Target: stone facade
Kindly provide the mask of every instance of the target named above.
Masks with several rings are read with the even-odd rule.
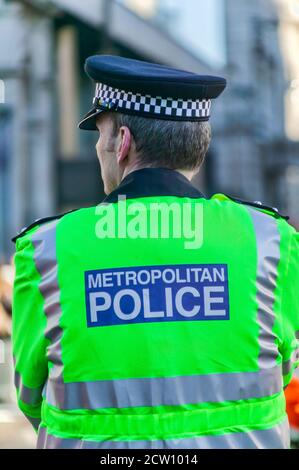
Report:
[[[226,192],[250,200],[260,200],[268,204],[278,206],[281,210],[289,213],[295,223],[299,221],[299,213],[298,204],[294,202],[294,197],[298,198],[299,182],[298,178],[299,152],[299,143],[291,142],[286,132],[286,125],[289,109],[286,104],[289,88],[295,77],[291,76],[286,55],[287,32],[298,19],[289,14],[286,19],[284,0],[226,0],[227,66],[223,72],[228,80],[228,87],[220,103],[216,104],[214,141],[211,154],[213,162],[211,170],[214,189]],[[299,68],[299,58],[298,53],[295,59]],[[290,165],[293,170],[290,174]]]
[[[20,229],[36,219],[81,206],[96,204],[103,197],[99,169],[94,150],[96,134],[79,132],[75,125],[91,105],[93,90],[89,79],[85,76],[83,68],[86,57],[98,53],[113,53],[156,62],[164,62],[202,73],[207,71],[201,61],[184,49],[155,25],[148,23],[120,4],[104,0],[87,0],[80,2],[69,0],[17,0],[10,2],[0,0],[0,187],[0,261],[9,257],[14,248],[10,240]]]

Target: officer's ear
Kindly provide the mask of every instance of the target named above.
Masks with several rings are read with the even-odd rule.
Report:
[[[127,126],[121,126],[119,130],[118,136],[117,153],[116,151],[117,160],[119,164],[123,162],[128,156],[131,150],[132,146],[133,138],[132,134],[130,130]]]

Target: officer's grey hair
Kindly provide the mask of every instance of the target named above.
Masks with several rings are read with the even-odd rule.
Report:
[[[115,136],[122,125],[128,127],[133,135],[136,146],[139,162],[148,166],[157,167],[161,166],[173,169],[198,170],[202,164],[209,147],[211,139],[211,127],[209,122],[176,121],[147,118],[119,113],[113,112],[110,115],[113,122]]]

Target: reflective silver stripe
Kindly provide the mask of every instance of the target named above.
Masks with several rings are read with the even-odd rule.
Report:
[[[278,229],[276,219],[257,210],[248,208],[253,221],[256,236],[258,261],[257,272],[257,296],[258,308],[257,319],[259,326],[259,337],[258,339],[260,348],[258,360],[259,368],[263,369],[275,366],[278,353],[276,342],[276,336],[273,331],[275,319],[274,307],[278,265],[280,258],[280,233]]]
[[[54,365],[51,369],[50,374],[55,374],[56,379],[62,376],[61,339],[63,331],[59,325],[61,315],[60,294],[58,283],[58,269],[56,253],[56,227],[60,220],[55,220],[39,228],[32,236],[32,242],[35,250],[34,255],[34,259],[36,267],[40,274],[41,278],[39,286],[41,292],[44,298],[44,310],[47,317],[47,325],[45,335],[51,342],[48,348],[47,357]]]
[[[292,368],[292,361],[290,360],[286,361],[285,360],[282,364],[282,367],[283,375],[287,375],[291,372]]]
[[[28,420],[35,429],[38,430],[41,420],[40,418],[33,418],[26,415],[25,415]]]
[[[268,369],[256,372],[228,373],[172,377],[104,380],[85,382],[61,383],[50,378],[45,388],[46,402],[56,407],[67,410],[76,409],[121,408],[142,406],[147,407],[153,406],[193,404],[203,402],[217,402],[243,400],[268,396],[281,392],[283,386],[281,366],[277,366],[272,369]]]
[[[14,382],[18,392],[18,398],[22,400],[26,404],[34,406],[40,404],[42,400],[42,394],[43,386],[42,386],[35,388],[31,388],[24,385],[22,381],[21,375],[17,372],[15,372],[14,377],[15,378]]]
[[[270,429],[264,430],[254,430],[247,433],[233,433],[218,435],[203,436],[194,438],[190,438],[144,441],[145,440],[126,441],[97,441],[78,439],[64,439],[56,437],[47,432],[46,428],[40,427],[38,437],[37,448],[68,449],[251,449],[255,448],[264,449],[289,448],[290,444],[289,429],[288,419]]]

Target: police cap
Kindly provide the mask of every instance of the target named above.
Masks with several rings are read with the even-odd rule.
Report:
[[[96,117],[101,113],[108,110],[144,117],[180,121],[208,121],[210,117],[211,100],[218,97],[226,87],[226,80],[220,77],[199,75],[194,73],[162,65],[117,56],[101,55],[96,55],[88,58],[85,64],[85,70],[87,74],[96,84],[95,94],[92,108],[79,123],[78,128],[86,130],[97,130],[96,123]]]

